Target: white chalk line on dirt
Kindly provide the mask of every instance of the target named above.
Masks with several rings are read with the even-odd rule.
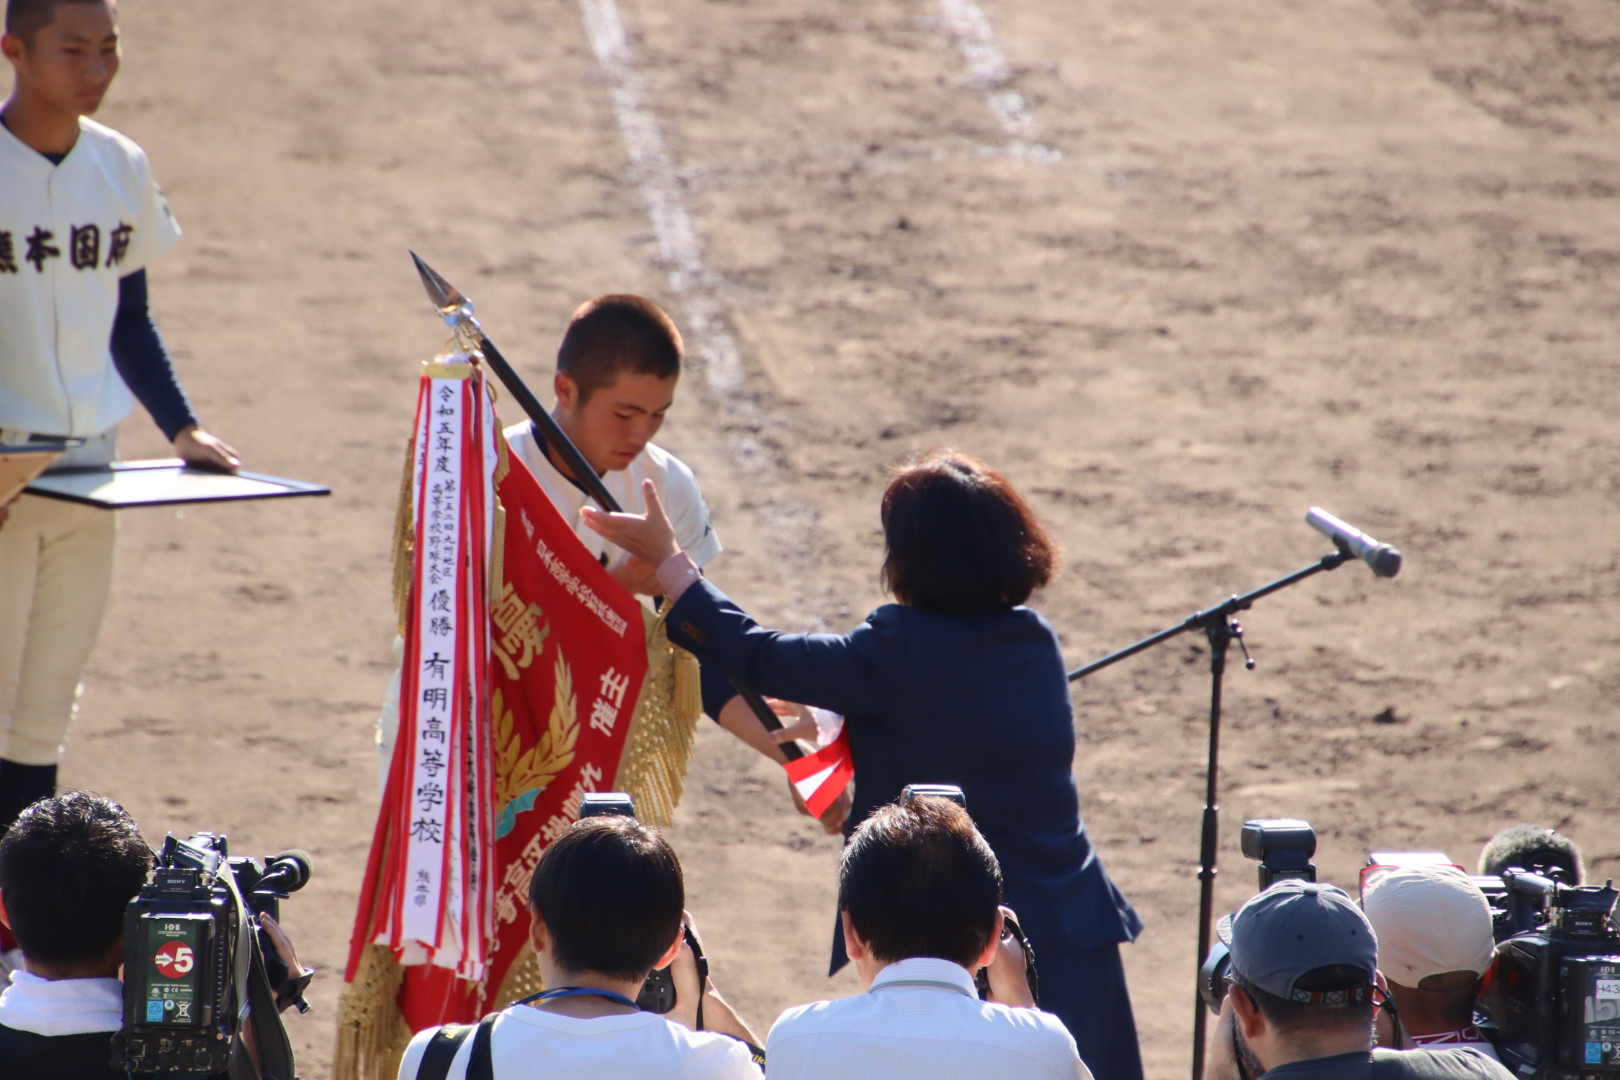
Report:
[[[997,43],[988,18],[975,0],[939,0],[947,26],[958,45],[968,66],[971,80],[983,88],[990,108],[1004,129],[1015,141],[1009,151],[1018,156],[1049,162],[1061,159],[1061,152],[1042,143],[1040,129],[1021,94],[1013,88],[1011,71]]]
[[[784,497],[785,479],[759,435],[767,421],[753,401],[746,397],[746,374],[738,345],[724,321],[714,280],[703,265],[700,243],[680,193],[678,176],[650,103],[652,98],[631,52],[616,0],[579,0],[586,31],[599,66],[606,80],[629,162],[630,177],[645,199],[660,258],[669,269],[670,288],[682,301],[691,338],[697,343],[704,362],[699,366],[720,407],[744,428],[726,441],[727,445],[757,495],[776,560],[792,573],[805,569],[818,516],[812,507]],[[815,613],[784,611],[783,616],[819,629],[824,620]]]

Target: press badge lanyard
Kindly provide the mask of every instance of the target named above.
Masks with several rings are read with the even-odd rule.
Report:
[[[634,1009],[639,1009],[635,1002],[623,995],[615,992],[585,987],[560,987],[529,996],[516,1003],[522,1005],[568,997],[585,996],[597,996],[616,1004],[621,1004]]]

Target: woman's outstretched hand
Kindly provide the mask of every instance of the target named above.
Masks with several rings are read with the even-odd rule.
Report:
[[[647,509],[646,514],[610,513],[588,506],[581,510],[585,523],[609,541],[656,568],[681,550],[672,526],[663,508],[654,483],[650,480],[643,480],[642,491]]]

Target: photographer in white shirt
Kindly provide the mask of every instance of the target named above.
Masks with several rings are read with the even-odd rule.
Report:
[[[938,1080],[953,1077],[980,1077],[1091,1080],[1070,1033],[1056,1017],[1037,1009],[1025,974],[1024,956],[1018,942],[1001,937],[1008,910],[1001,907],[1001,872],[996,858],[964,809],[948,799],[922,796],[879,809],[856,829],[841,860],[839,906],[845,946],[868,992],[842,1000],[818,1002],[788,1010],[775,1022],[767,1041],[767,1071],[772,1080],[796,1080],[827,1077]],[[989,967],[990,1001],[978,999],[973,971]]]

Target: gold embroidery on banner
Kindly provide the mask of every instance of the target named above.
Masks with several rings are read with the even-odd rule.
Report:
[[[532,747],[523,751],[512,710],[507,708],[502,691],[496,691],[492,698],[498,765],[497,801],[503,808],[512,800],[531,790],[544,790],[560,772],[573,762],[579,731],[577,696],[573,690],[571,672],[559,648],[555,671],[555,696],[547,730]]]
[[[521,670],[526,670],[541,652],[551,629],[539,605],[534,603],[524,604],[510,581],[504,583],[500,598],[495,606],[491,617],[500,634],[492,643],[492,650],[504,668],[508,679],[516,681]]]

